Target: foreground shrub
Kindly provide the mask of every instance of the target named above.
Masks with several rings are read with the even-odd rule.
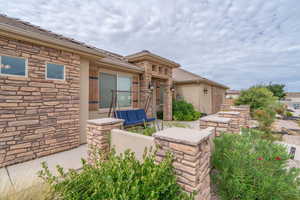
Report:
[[[212,163],[217,172],[213,174],[213,180],[217,187],[218,192],[222,200],[300,200],[300,188],[299,171],[298,169],[286,169],[287,161],[289,157],[284,147],[278,144],[275,144],[267,140],[260,139],[259,135],[259,131],[251,130],[250,131],[241,135],[237,135],[225,134],[219,137],[214,140],[215,148],[212,159]]]
[[[201,113],[195,110],[192,104],[189,103],[184,100],[173,100],[172,104],[173,112],[173,118],[174,120],[183,121],[191,121],[199,119],[201,115]]]
[[[155,164],[153,155],[145,157],[143,163],[135,159],[134,154],[127,151],[124,155],[116,156],[114,152],[110,153],[106,161],[97,161],[94,167],[83,162],[83,168],[81,172],[77,172],[72,170],[67,173],[64,172],[62,168],[58,167],[59,176],[53,176],[49,171],[45,163],[43,165],[43,171],[40,172],[40,176],[51,186],[58,199],[71,200],[81,200],[85,199],[92,200],[140,200],[144,199],[151,200],[192,200],[192,196],[189,196],[181,190],[180,186],[176,182],[176,178],[171,164],[172,160],[172,156],[167,156],[159,165]]]

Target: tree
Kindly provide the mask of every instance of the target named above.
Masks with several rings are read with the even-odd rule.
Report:
[[[283,84],[274,84],[271,83],[265,87],[270,90],[273,94],[274,96],[278,97],[279,100],[283,99],[286,95],[286,94],[284,90],[285,85]]]
[[[236,105],[250,105],[250,108],[252,112],[257,109],[260,109],[269,107],[271,105],[275,104],[278,98],[274,96],[272,92],[268,89],[265,87],[258,86],[254,86],[246,90],[241,91],[241,93],[239,97],[235,102]]]

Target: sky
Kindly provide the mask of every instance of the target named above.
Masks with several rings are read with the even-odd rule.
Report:
[[[300,91],[300,0],[143,0],[17,0],[0,0],[0,13],[24,20],[52,31],[78,40],[97,47],[123,55],[128,55],[143,50],[147,50],[181,64],[182,68],[228,86],[232,89],[245,89],[256,84],[280,83],[285,84],[287,91]]]

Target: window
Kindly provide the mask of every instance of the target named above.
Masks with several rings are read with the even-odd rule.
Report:
[[[59,80],[65,80],[65,69],[63,65],[54,64],[52,63],[47,63],[46,68],[46,79]]]
[[[23,58],[12,57],[8,56],[0,56],[0,63],[1,65],[0,70],[0,74],[7,75],[21,76],[25,76],[27,75],[27,71],[26,70],[27,60]]]
[[[131,84],[132,82],[130,77],[122,76],[118,76],[117,81],[117,87],[119,92],[118,93],[118,106],[121,107],[127,107],[131,106]]]
[[[99,85],[100,93],[99,91],[100,97],[100,105],[99,103],[100,108],[109,108],[111,104],[112,98],[112,90],[118,90],[117,95],[117,106],[120,107],[130,107],[131,105],[132,100],[131,95],[132,81],[131,77],[125,76],[120,76],[113,74],[104,73],[100,73]]]

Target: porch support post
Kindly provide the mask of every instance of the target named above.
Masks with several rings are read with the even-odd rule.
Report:
[[[172,93],[171,88],[173,83],[171,78],[169,78],[166,82],[166,84],[164,96],[164,101],[163,114],[164,112],[163,116],[164,120],[168,120],[168,121],[172,120]]]

